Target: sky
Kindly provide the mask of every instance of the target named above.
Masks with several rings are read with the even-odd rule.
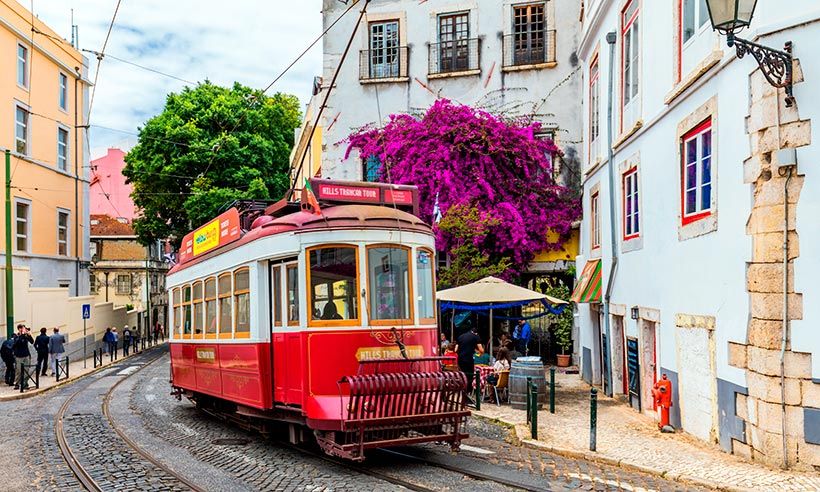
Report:
[[[218,85],[232,85],[234,81],[259,89],[264,88],[322,32],[321,0],[235,0],[226,2],[214,0],[122,0],[106,50],[107,54],[193,82],[209,79]],[[187,83],[139,68],[111,58],[105,58],[101,63],[90,123],[133,133],[148,119],[162,111],[167,93],[180,91]],[[100,51],[117,2],[113,0],[18,0],[60,35],[71,40],[71,9],[78,27],[80,49]],[[321,75],[321,44],[320,42],[267,93],[280,91],[297,95],[305,104],[309,99],[314,75]],[[136,137],[125,133],[91,127],[91,158],[101,156],[109,146],[127,149],[136,144]],[[97,65],[96,57],[90,53],[84,53],[89,59],[89,78],[93,80]]]

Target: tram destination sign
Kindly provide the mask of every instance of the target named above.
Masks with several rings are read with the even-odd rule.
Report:
[[[180,249],[179,258],[180,263],[183,263],[239,239],[241,236],[239,213],[236,208],[232,208],[185,236]]]
[[[314,178],[310,180],[311,187],[314,191],[318,200],[328,203],[360,203],[390,206],[396,206],[415,215],[418,215],[418,190],[415,186],[365,182],[326,180]]]
[[[361,186],[342,185],[329,183],[320,183],[318,186],[318,199],[333,200],[372,203],[380,203],[380,190],[376,188]]]

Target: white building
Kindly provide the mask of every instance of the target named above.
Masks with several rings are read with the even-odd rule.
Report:
[[[362,162],[356,152],[345,161],[346,137],[364,125],[384,123],[392,113],[423,113],[438,97],[512,116],[535,114],[535,119],[543,124],[545,136],[553,136],[565,153],[563,165],[577,170],[580,163],[581,120],[577,110],[581,89],[577,56],[579,0],[440,0],[421,2],[417,0],[371,0],[367,6],[320,123],[322,138],[321,176],[335,179],[370,180],[379,162]],[[341,18],[324,38],[324,58],[323,91],[314,97],[322,99],[366,2],[357,3],[323,0],[323,16],[325,29]]]
[[[820,207],[820,147],[813,142],[812,121],[820,117],[820,101],[812,95],[820,76],[820,56],[813,49],[820,36],[820,10],[813,0],[759,0],[751,27],[737,35],[780,50],[788,40],[794,42],[796,105],[787,108],[784,90],[775,90],[766,80],[751,53],[741,60],[711,26],[705,0],[644,1],[638,0],[586,0],[578,54],[584,70],[584,130],[589,149],[583,167],[584,215],[578,264],[587,266],[576,295],[590,302],[579,304],[578,319],[582,375],[648,413],[653,413],[651,387],[665,373],[674,383],[672,420],[676,427],[707,441],[718,442],[725,450],[774,464],[782,464],[785,446],[789,466],[820,467],[820,285],[820,228],[816,223]],[[609,162],[607,107],[613,105],[613,159]],[[604,317],[608,289],[611,294],[609,324]],[[784,239],[788,237],[788,268],[784,268]],[[784,362],[784,391],[781,395],[781,358]],[[614,173],[614,187],[609,188],[609,169]],[[600,284],[593,278],[600,261]],[[613,46],[606,39],[610,31],[615,37]]]

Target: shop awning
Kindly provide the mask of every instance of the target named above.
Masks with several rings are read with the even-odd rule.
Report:
[[[601,289],[602,285],[601,260],[598,259],[594,260],[588,260],[583,270],[578,283],[570,299],[577,303],[596,303],[601,301]]]

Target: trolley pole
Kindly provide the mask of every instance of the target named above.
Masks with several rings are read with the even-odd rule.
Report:
[[[7,339],[13,338],[14,330],[13,278],[12,259],[12,237],[11,204],[11,167],[10,150],[6,148],[5,153],[5,290],[6,312],[6,335]]]

